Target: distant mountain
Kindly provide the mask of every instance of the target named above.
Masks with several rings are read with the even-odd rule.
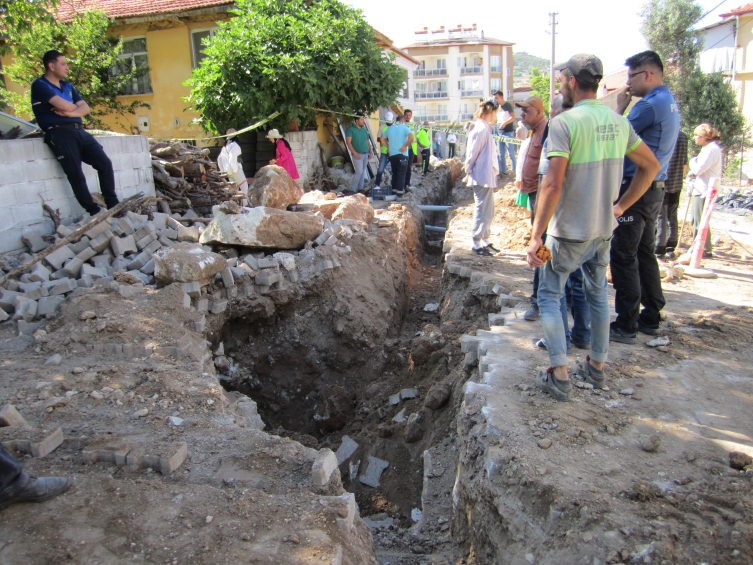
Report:
[[[550,60],[532,55],[525,52],[517,52],[513,54],[514,73],[514,77],[528,77],[532,68],[537,67],[541,70],[543,74],[548,74]]]

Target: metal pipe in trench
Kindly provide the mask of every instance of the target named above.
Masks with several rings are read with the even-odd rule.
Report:
[[[453,206],[430,205],[419,205],[417,206],[421,211],[436,212],[445,212],[451,209]]]
[[[425,230],[428,231],[438,232],[445,233],[447,228],[443,227],[435,226],[425,225]]]

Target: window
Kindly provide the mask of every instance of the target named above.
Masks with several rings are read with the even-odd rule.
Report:
[[[491,88],[491,92],[496,92],[500,90],[501,90],[502,82],[500,78],[492,78],[490,84]]]
[[[436,61],[437,67],[435,68],[440,69],[446,69],[446,59],[439,59]]]
[[[426,68],[425,65],[425,60],[420,60],[418,65],[417,68],[422,70]]]
[[[216,34],[216,28],[211,29],[192,32],[193,67],[195,68],[199,67],[201,62],[206,56],[204,50],[203,40],[212,37]]]
[[[490,55],[490,60],[491,72],[501,72],[501,56],[496,56],[492,55],[491,57]]]
[[[418,106],[416,109],[416,116],[417,120],[421,121],[425,121],[426,120],[427,112],[427,107],[425,106]]]
[[[508,75],[509,77],[510,73],[510,68],[508,68],[510,67],[506,68],[506,75]]]
[[[127,73],[134,69],[146,69],[146,72],[133,80],[130,84],[123,85],[119,93],[121,95],[128,95],[151,94],[152,92],[148,61],[146,38],[132,38],[123,40],[123,50],[119,56],[115,66],[111,71],[114,76],[122,75]]]

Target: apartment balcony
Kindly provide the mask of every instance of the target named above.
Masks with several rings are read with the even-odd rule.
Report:
[[[461,97],[479,97],[483,96],[483,91],[481,90],[461,90]]]
[[[442,114],[438,115],[432,115],[422,116],[418,118],[418,121],[423,122],[423,121],[434,122],[439,122],[448,121],[449,119],[448,114]]]
[[[490,72],[495,73],[501,73],[501,66],[491,66],[490,71]]]
[[[471,67],[461,67],[460,70],[460,75],[462,75],[483,74],[483,67],[479,66],[475,66]]]
[[[438,92],[415,92],[415,100],[428,99],[446,99],[450,97],[448,91],[440,91]]]
[[[440,69],[417,69],[413,71],[414,78],[420,78],[443,77],[448,77],[448,72],[446,68]]]
[[[461,113],[461,120],[469,120],[473,119],[474,114],[472,113]]]

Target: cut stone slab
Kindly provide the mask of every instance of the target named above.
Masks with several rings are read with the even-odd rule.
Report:
[[[340,205],[332,216],[332,221],[347,219],[358,220],[370,224],[374,217],[374,210],[364,195],[360,194],[346,197],[342,200]]]
[[[341,445],[335,454],[337,459],[338,466],[350,458],[356,450],[360,444],[357,443],[348,436],[344,434]]]
[[[409,399],[418,397],[417,396],[417,389],[413,388],[409,389],[402,389],[400,392],[400,398],[403,400]]]
[[[366,517],[362,517],[365,524],[371,529],[375,529],[392,526],[394,522],[393,518],[389,517],[386,513],[380,513],[370,516]]]
[[[323,487],[328,484],[333,472],[338,469],[338,463],[337,458],[333,452],[327,448],[320,450],[312,466],[312,483],[317,487]]]
[[[373,488],[378,488],[380,483],[380,478],[382,474],[389,466],[388,462],[369,455],[368,460],[368,465],[364,474],[359,477],[359,481],[364,484]]]
[[[248,191],[248,197],[249,206],[254,207],[259,206],[284,210],[290,205],[298,203],[304,193],[302,189],[290,176],[284,168],[274,165],[268,165],[260,169],[256,174],[253,182]]]
[[[62,268],[63,264],[74,257],[75,253],[67,246],[63,246],[44,258],[44,261],[56,271]]]
[[[132,449],[126,457],[127,465],[135,470],[151,468],[157,470],[163,475],[171,473],[179,467],[185,460],[187,456],[187,446],[186,442],[180,442],[173,447],[163,446],[164,452],[162,455],[151,455],[143,453],[140,449]],[[162,449],[158,446],[155,451]]]
[[[200,238],[201,244],[214,244],[239,245],[253,248],[268,249],[300,249],[308,241],[318,236],[322,232],[324,219],[322,217],[264,207],[244,208],[247,213],[228,215],[218,211]]]
[[[17,410],[12,404],[5,404],[0,410],[0,427],[14,426],[21,427],[28,426],[28,424],[21,414]]]
[[[15,427],[10,427],[0,428],[0,443],[7,449],[16,451],[20,453],[29,454],[35,457],[43,457],[50,453],[62,444],[64,438],[62,430],[60,427],[53,430],[47,430]]]
[[[29,249],[31,253],[35,253],[44,249],[50,245],[42,239],[41,234],[38,230],[33,230],[22,235],[21,237],[22,241]]]
[[[226,266],[226,259],[218,254],[210,252],[204,250],[201,245],[188,243],[179,243],[167,248],[163,248],[157,251],[153,256],[155,268],[154,276],[158,285],[163,286],[176,282],[184,283],[197,281],[202,286],[209,284],[214,278],[216,274],[222,271]]]

